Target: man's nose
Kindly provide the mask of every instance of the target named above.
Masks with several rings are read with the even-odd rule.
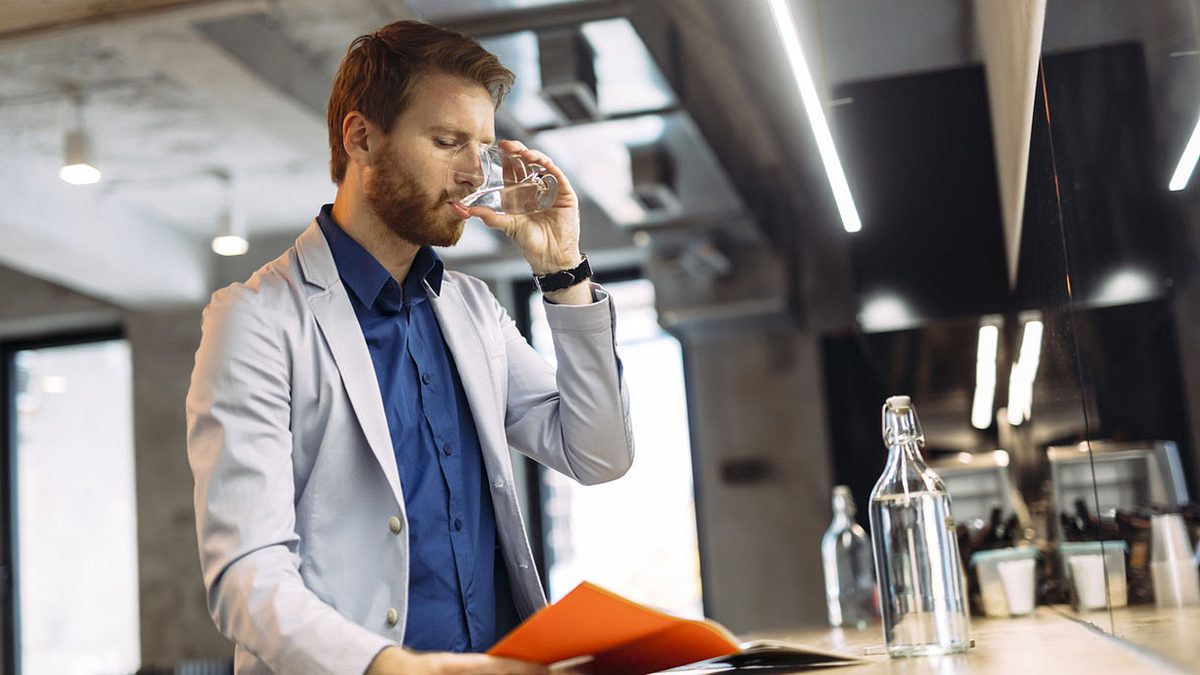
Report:
[[[485,181],[485,175],[478,146],[467,145],[463,147],[455,156],[454,160],[453,173],[456,186],[462,186],[475,189],[483,185]]]

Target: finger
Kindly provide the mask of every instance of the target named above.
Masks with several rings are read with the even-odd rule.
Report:
[[[522,158],[541,166],[550,174],[554,176],[558,183],[560,200],[556,200],[556,206],[563,206],[567,204],[561,203],[561,198],[565,196],[574,197],[573,188],[565,174],[554,162],[548,155],[538,150],[526,148],[521,154]]]
[[[544,165],[546,172],[554,177],[558,184],[558,192],[554,207],[569,206],[576,203],[575,196],[572,185],[563,171],[552,163]]]
[[[519,156],[528,162],[540,165],[548,169],[556,166],[553,159],[545,153],[539,150],[529,148],[517,141],[504,141],[506,151]]]
[[[521,156],[525,160],[538,164],[545,168],[547,172],[554,176],[558,183],[558,198],[553,206],[558,207],[569,206],[573,204],[575,195],[572,185],[565,175],[548,155],[541,151],[529,148],[520,141],[512,140],[502,140],[497,145],[504,151]]]
[[[515,140],[508,139],[501,141],[497,144],[501,149],[511,153],[517,154],[529,149],[522,142]]]
[[[475,206],[468,209],[468,214],[479,219],[488,227],[510,236],[514,226],[515,220],[512,216],[505,214],[498,214],[490,208],[481,206]]]
[[[526,160],[545,166],[550,166],[554,164],[553,160],[546,154],[539,150],[527,148],[517,153]]]
[[[510,675],[547,675],[550,671],[548,667],[544,665],[535,663],[495,657],[490,657],[496,664],[501,669],[500,672]]]
[[[463,672],[484,673],[499,675],[546,675],[551,671],[545,666],[540,664],[490,656],[482,654],[454,654],[449,661],[453,667]]]

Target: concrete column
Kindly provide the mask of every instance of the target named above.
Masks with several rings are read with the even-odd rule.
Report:
[[[707,614],[737,632],[823,623],[826,615],[819,544],[830,517],[831,466],[818,339],[807,332],[774,335],[752,334],[684,346],[697,480],[698,515]]]
[[[131,313],[125,323],[133,357],[133,375],[141,629],[143,665],[167,667],[188,659],[232,658],[233,645],[218,634],[207,610],[198,557],[193,504],[193,482],[186,455],[185,399],[200,333],[201,310],[200,306]]]

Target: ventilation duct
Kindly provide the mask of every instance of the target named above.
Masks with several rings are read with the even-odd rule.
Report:
[[[597,80],[595,70],[595,51],[581,30],[576,28],[549,30],[538,33],[539,62],[541,78],[541,96],[560,116],[564,123],[574,123],[598,120],[600,116],[597,100]]]
[[[645,220],[655,220],[671,217],[682,213],[682,206],[678,194],[674,159],[664,144],[659,141],[653,143],[627,146],[630,155],[633,196],[646,214]]]
[[[766,241],[757,236],[733,236],[728,232],[711,232],[701,235],[680,231],[683,241],[665,243],[671,236],[650,235],[653,251],[645,266],[646,276],[654,282],[660,325],[677,336],[701,339],[791,326],[792,320],[788,295],[788,270],[784,260]]]

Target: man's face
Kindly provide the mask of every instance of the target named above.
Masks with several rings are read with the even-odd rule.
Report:
[[[450,161],[455,152],[465,144],[494,144],[494,109],[490,94],[483,86],[453,75],[431,73],[420,76],[414,86],[409,106],[401,115],[368,169],[364,187],[366,201],[387,226],[401,238],[418,245],[451,246],[461,238],[465,222],[451,207],[451,202],[465,196],[472,188],[468,185],[449,185],[448,178]]]

